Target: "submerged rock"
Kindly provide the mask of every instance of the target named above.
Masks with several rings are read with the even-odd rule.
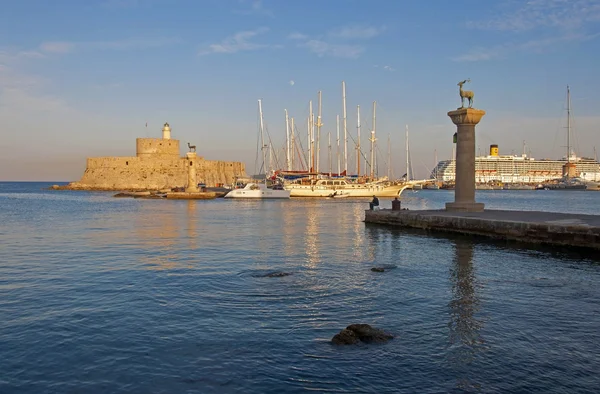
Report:
[[[367,324],[353,324],[348,326],[337,334],[332,339],[332,343],[337,345],[356,344],[360,342],[369,343],[382,343],[394,338],[394,336],[379,329],[373,327]]]
[[[376,272],[384,272],[391,269],[397,268],[397,266],[393,265],[381,265],[383,266],[378,266],[371,268],[371,271]]]
[[[252,275],[252,276],[257,277],[263,277],[270,278],[283,277],[292,275],[292,273],[279,271],[274,271],[276,272],[273,272],[257,274]]]

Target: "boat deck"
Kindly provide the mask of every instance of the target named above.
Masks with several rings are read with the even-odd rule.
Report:
[[[382,209],[377,211],[367,210],[365,214],[365,222],[394,226],[424,229],[434,231],[442,231],[481,235],[496,238],[526,242],[540,243],[600,249],[600,216],[595,215],[572,214],[532,211],[486,210],[482,212],[450,212],[443,210],[419,210],[415,211]]]

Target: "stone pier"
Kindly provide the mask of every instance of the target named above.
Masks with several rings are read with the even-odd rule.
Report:
[[[446,203],[446,211],[471,212],[480,212],[484,210],[484,204],[475,202],[475,126],[480,122],[481,118],[485,115],[485,111],[472,108],[460,108],[456,110],[448,112],[448,115],[457,127],[455,186],[455,201],[450,203]]]
[[[488,210],[480,212],[462,212],[443,210],[419,210],[413,211],[407,210],[395,211],[388,208],[376,211],[365,210],[365,222],[392,226],[422,229],[434,232],[439,231],[478,235],[501,239],[523,242],[582,247],[600,250],[600,216],[594,215],[570,214],[548,212]]]

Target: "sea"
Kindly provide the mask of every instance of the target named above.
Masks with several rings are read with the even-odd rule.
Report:
[[[597,393],[600,385],[600,253],[591,251],[391,228],[363,223],[367,199],[303,199],[251,201],[217,199],[196,201],[114,198],[111,192],[47,191],[51,183],[0,183],[0,393],[422,393]],[[477,191],[477,199],[491,209],[531,210],[599,214],[600,191]],[[395,335],[388,343],[336,346],[329,341],[340,330],[352,323],[366,323]],[[402,206],[411,209],[436,209],[453,200],[453,190],[403,191]],[[370,271],[374,266],[388,266],[384,273]],[[382,208],[391,207],[391,199],[381,199]]]

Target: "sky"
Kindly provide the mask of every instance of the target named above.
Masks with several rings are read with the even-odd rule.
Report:
[[[536,158],[560,158],[566,154],[566,88],[570,85],[574,149],[577,155],[592,157],[600,143],[600,0],[453,0],[363,0],[0,0],[0,180],[33,180],[66,181],[78,180],[85,169],[85,157],[135,156],[135,138],[144,137],[160,138],[163,123],[170,122],[173,138],[181,140],[181,154],[187,150],[187,142],[197,146],[198,155],[211,160],[243,161],[250,175],[257,169],[258,99],[262,100],[265,124],[276,153],[282,157],[285,140],[285,109],[293,117],[302,143],[306,147],[306,126],[310,99],[316,109],[318,92],[322,91],[321,170],[328,171],[328,133],[332,136],[333,172],[337,171],[336,146],[336,115],[342,115],[342,80],[346,85],[349,170],[356,169],[354,143],[357,133],[357,105],[361,115],[361,146],[369,159],[368,133],[372,127],[372,105],[377,101],[376,124],[378,173],[385,176],[389,170],[397,178],[406,172],[405,129],[408,124],[411,162],[417,177],[427,177],[437,160],[451,158],[455,128],[446,113],[460,106],[457,82],[469,79],[464,88],[475,92],[474,107],[488,112],[477,127],[477,153],[486,154],[490,144],[499,144],[501,154],[520,154],[524,151]]]

